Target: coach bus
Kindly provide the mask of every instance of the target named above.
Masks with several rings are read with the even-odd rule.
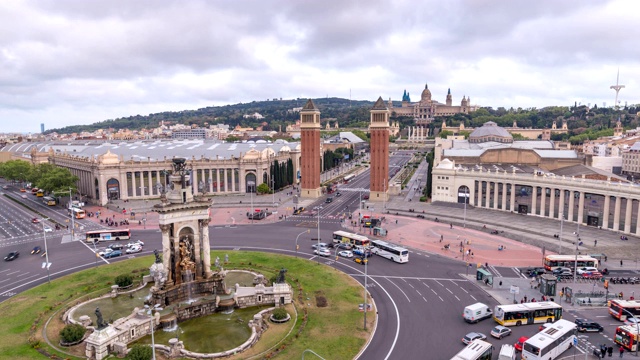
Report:
[[[614,342],[620,345],[628,351],[636,351],[638,344],[639,332],[637,326],[624,326],[616,327]]]
[[[468,344],[466,347],[453,357],[452,356],[451,360],[492,360],[493,345],[485,341],[477,339]]]
[[[48,196],[44,197],[43,198],[43,203],[49,206],[55,206],[57,203],[55,198]]]
[[[519,304],[501,305],[495,306],[494,316],[494,320],[501,325],[506,326],[510,326],[514,325],[518,326],[522,325],[538,323],[553,322],[562,318],[562,306],[554,302],[546,301],[542,301],[540,302],[534,302]]]
[[[610,315],[617,319],[621,321],[625,321],[629,315],[634,316],[640,316],[640,301],[630,300],[613,299],[609,301],[609,311]]]
[[[392,260],[397,263],[404,263],[408,262],[408,256],[409,258],[408,250],[404,248],[395,245],[381,240],[372,240],[371,243],[371,252],[382,257]]]
[[[546,270],[551,271],[555,269],[560,267],[564,267],[572,269],[576,268],[576,255],[547,255],[544,260],[544,266]],[[588,267],[598,267],[599,263],[597,259],[590,256],[584,255],[577,255],[577,268]]]
[[[107,230],[87,231],[85,234],[86,238],[86,242],[91,243],[103,241],[111,241],[128,240],[132,237],[129,229],[109,229]]]
[[[537,334],[531,337],[524,342],[521,359],[525,360],[552,360],[557,358],[563,353],[571,347],[576,339],[576,324],[562,319],[545,328]]]
[[[366,236],[345,232],[347,231],[335,231],[333,234],[333,244],[342,243],[348,243],[353,246],[370,247],[370,240]]]

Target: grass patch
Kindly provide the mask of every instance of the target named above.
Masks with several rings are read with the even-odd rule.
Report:
[[[270,328],[253,350],[237,355],[237,359],[247,358],[253,355],[281,359],[300,358],[304,349],[311,349],[327,359],[338,359],[353,358],[365,343],[370,333],[362,329],[362,314],[358,310],[358,304],[362,302],[362,286],[346,275],[326,265],[288,256],[263,253],[229,251],[225,252],[212,252],[212,257],[224,258],[225,253],[229,254],[230,262],[223,265],[227,269],[247,269],[263,273],[267,279],[275,275],[282,267],[287,269],[286,280],[294,289],[294,300],[298,315],[294,328],[286,339],[282,339],[289,331],[294,321],[279,325],[269,324]],[[81,349],[66,349],[61,353],[47,344],[42,335],[44,324],[53,316],[48,333],[50,341],[57,346],[58,332],[63,325],[59,320],[64,310],[77,303],[109,292],[116,275],[133,274],[135,283],[139,282],[153,261],[152,255],[101,266],[72,274],[21,293],[0,304],[0,312],[3,316],[0,325],[0,332],[3,336],[0,342],[0,358],[5,359],[81,358]],[[315,299],[318,292],[327,299],[327,307],[319,307]],[[375,317],[370,316],[367,328],[372,330]],[[288,307],[289,313],[293,316],[293,309]]]

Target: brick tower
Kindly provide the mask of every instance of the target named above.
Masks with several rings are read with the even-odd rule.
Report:
[[[389,185],[388,175],[389,171],[389,110],[380,96],[370,112],[371,116],[370,129],[370,159],[371,163],[370,170],[370,201],[386,201]]]
[[[301,146],[301,197],[306,198],[317,198],[321,196],[320,179],[321,154],[320,143],[320,131],[321,127],[320,120],[320,112],[310,98],[300,112]]]

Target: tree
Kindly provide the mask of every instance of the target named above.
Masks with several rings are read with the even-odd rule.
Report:
[[[29,162],[21,160],[10,160],[0,165],[0,176],[2,176],[8,180],[17,181],[26,181],[30,174],[32,170],[32,166]]]
[[[78,324],[67,324],[60,332],[60,336],[63,342],[68,343],[74,343],[79,341],[83,338],[85,333],[86,333],[86,329],[82,325]]]
[[[51,193],[68,192],[69,187],[74,188],[79,179],[78,177],[72,174],[69,170],[65,168],[55,167],[53,170],[48,172],[43,175],[36,181],[35,185],[46,192]]]
[[[439,133],[439,137],[445,139],[449,136],[454,135],[453,132],[452,132],[448,130],[444,130]]]
[[[136,344],[135,343],[125,358],[128,360],[151,360],[153,357],[153,351],[150,346],[146,345]]]
[[[427,177],[427,180],[426,185],[424,190],[424,194],[427,198],[431,198],[432,188],[432,172],[434,160],[434,151],[433,149],[427,154],[426,159],[427,163],[428,161],[428,172],[427,172],[430,176]]]
[[[265,183],[261,183],[263,184],[258,185],[256,189],[257,193],[260,194],[267,194],[271,193],[271,190],[269,185]]]

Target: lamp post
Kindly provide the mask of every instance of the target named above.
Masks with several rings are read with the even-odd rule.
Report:
[[[251,218],[251,223],[253,226],[253,219],[255,211],[254,209],[253,202],[253,193],[255,189],[255,183],[250,189],[251,209],[250,220]]]
[[[558,253],[560,256],[562,249],[562,241],[563,227],[564,213],[561,212],[560,214],[561,218],[561,222],[559,238],[559,249]]]
[[[318,236],[317,243],[318,244],[317,247],[319,250],[320,246],[319,247],[320,239],[320,211],[322,208],[321,206],[317,206],[317,232]]]
[[[45,226],[44,222],[49,219],[48,218],[42,219],[41,220],[43,228],[43,237],[45,249],[44,248],[45,254],[45,259],[46,263],[44,265],[45,269],[46,267],[47,273],[48,282],[50,285],[50,273],[49,269],[50,265],[48,257],[48,251],[46,237],[46,233]]]
[[[467,229],[466,228],[466,214],[467,206],[469,195],[469,189],[466,185],[465,187],[465,191],[464,206],[464,213],[463,228]]]
[[[366,315],[368,309],[367,298],[367,268],[368,260],[366,257],[366,252],[363,254],[365,254],[363,260],[365,264],[364,288],[364,302],[363,306],[364,314],[364,329],[366,332],[367,328],[367,324]]]
[[[74,219],[75,215],[72,209],[73,208],[72,204],[73,199],[72,198],[72,189],[73,188],[69,187],[70,200],[69,201],[69,209],[71,220],[71,230],[70,232],[72,240],[73,242],[75,239],[75,224]]]
[[[305,233],[310,233],[310,229],[308,229],[304,231],[297,235],[296,240],[296,253],[297,253],[299,249],[298,242],[299,237]]]
[[[154,329],[154,318],[152,315],[150,318],[150,329],[152,340],[152,347],[151,345],[152,351],[152,359],[155,360],[156,360],[155,351]]]

